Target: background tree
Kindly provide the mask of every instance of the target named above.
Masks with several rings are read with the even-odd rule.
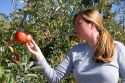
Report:
[[[125,35],[122,29],[117,22],[116,23],[115,16],[116,16],[118,11],[114,12],[112,12],[112,6],[118,2],[119,1],[113,0],[20,0],[23,1],[25,5],[22,9],[18,9],[17,5],[15,5],[14,13],[13,11],[10,15],[11,16],[7,16],[3,14],[1,14],[0,21],[0,37],[3,41],[0,41],[0,62],[1,66],[0,68],[2,72],[0,75],[0,80],[3,82],[12,83],[16,82],[17,83],[47,83],[46,79],[43,75],[38,66],[34,64],[34,59],[29,52],[25,50],[24,44],[15,42],[15,35],[16,31],[23,31],[32,35],[34,39],[40,47],[40,48],[45,56],[45,57],[49,63],[53,68],[64,58],[67,52],[72,46],[77,44],[77,41],[74,34],[72,33],[73,31],[73,16],[79,11],[84,10],[88,8],[93,8],[98,10],[104,19],[103,18],[105,27],[110,31],[110,32],[114,38],[115,39],[125,43],[124,35]],[[72,74],[72,73],[61,82],[63,83],[72,83],[74,82],[74,78]],[[16,0],[12,1],[16,4]]]

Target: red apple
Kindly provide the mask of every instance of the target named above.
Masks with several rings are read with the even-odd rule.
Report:
[[[27,41],[28,43],[32,41],[32,37],[29,33],[27,36]]]
[[[15,39],[17,42],[26,43],[27,41],[27,37],[26,33],[25,33],[21,31],[17,31],[15,35]]]
[[[11,56],[11,60],[12,62],[16,62],[17,60],[17,62],[21,60],[21,58],[18,54],[14,54],[16,55]]]
[[[104,15],[103,18],[107,20],[111,19],[110,18],[110,15]]]
[[[110,19],[110,15],[107,15],[107,19]]]

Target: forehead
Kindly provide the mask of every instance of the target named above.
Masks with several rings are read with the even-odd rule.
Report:
[[[75,20],[75,22],[79,22],[84,21],[83,17],[80,15],[78,15]]]

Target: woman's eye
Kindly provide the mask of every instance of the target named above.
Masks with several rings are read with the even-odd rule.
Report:
[[[78,26],[81,25],[81,22],[78,22],[77,24]]]

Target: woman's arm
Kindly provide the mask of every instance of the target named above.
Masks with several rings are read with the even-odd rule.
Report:
[[[65,76],[72,70],[73,66],[72,56],[71,52],[69,52],[62,62],[55,67],[54,69],[52,68],[51,67],[46,60],[37,44],[33,41],[29,44],[26,44],[27,48],[30,52],[31,53],[35,56],[38,61],[37,64],[39,64],[41,68],[42,71],[46,77],[49,82],[50,83],[59,83],[62,78],[64,78],[64,76]]]

